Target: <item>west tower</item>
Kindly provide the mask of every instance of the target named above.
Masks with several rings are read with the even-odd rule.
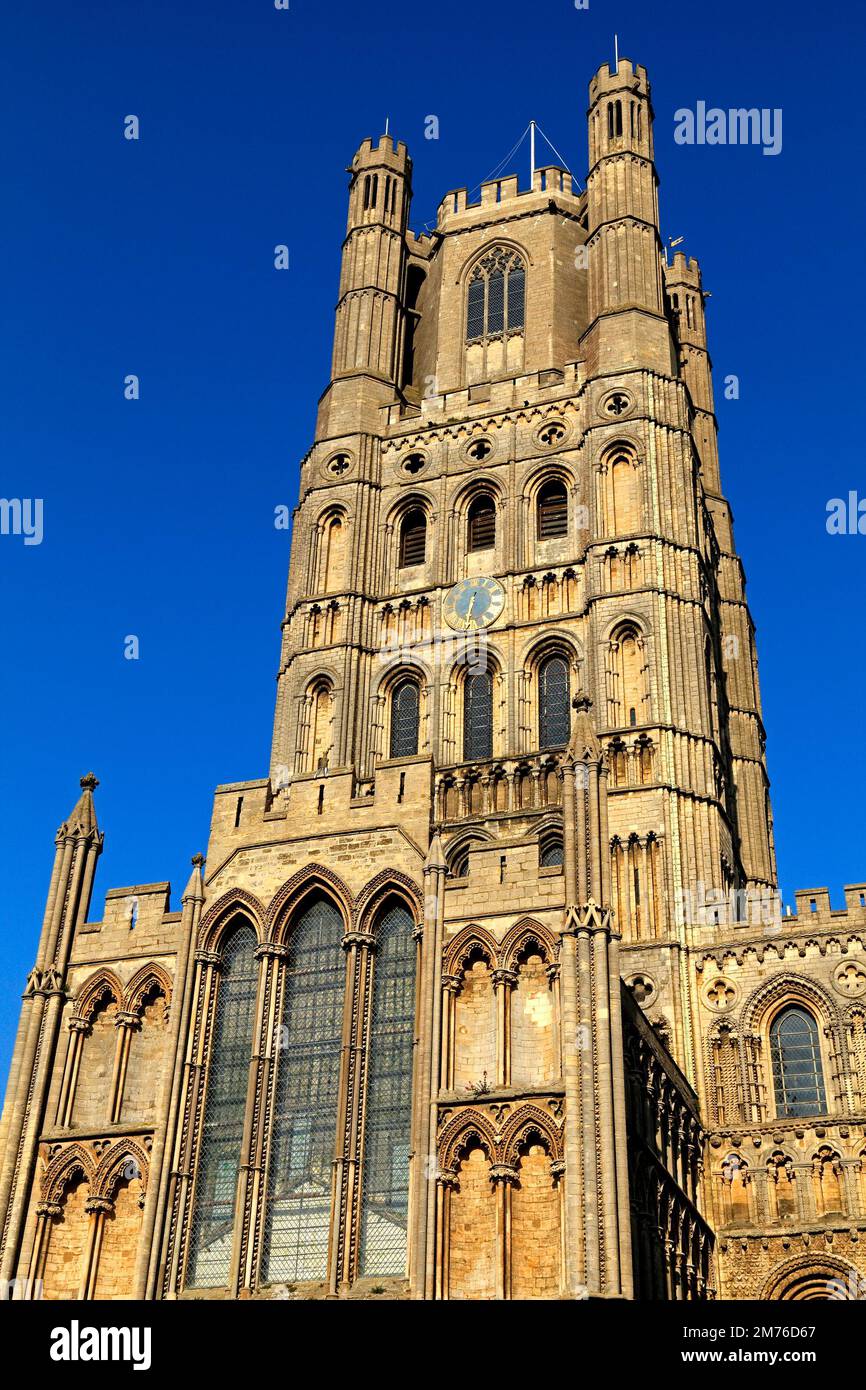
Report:
[[[36,973],[28,986],[4,1119],[5,1272],[43,1281],[49,1295],[358,1295],[373,1285],[412,1298],[703,1297],[798,1286],[785,1261],[792,1231],[835,1247],[844,1270],[856,1264],[851,1222],[866,1222],[858,1154],[864,1139],[866,969],[859,962],[866,893],[849,888],[845,951],[825,893],[809,898],[809,921],[779,918],[754,635],[720,474],[700,267],[664,253],[647,71],[625,59],[590,82],[586,190],[564,168],[540,168],[523,191],[513,176],[445,194],[431,236],[410,232],[412,164],[403,143],[365,140],[352,160],[330,379],[323,394],[295,511],[269,777],[217,788],[206,865],[199,855],[179,913],[171,913],[165,883],[113,891],[100,924],[86,921],[94,858],[101,848],[88,786],[61,838]]]

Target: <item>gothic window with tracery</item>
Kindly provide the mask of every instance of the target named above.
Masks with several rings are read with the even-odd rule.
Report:
[[[385,911],[376,932],[369,1058],[366,1091],[359,1276],[403,1276],[406,1267],[414,1014],[415,946],[412,915],[404,904],[398,902]]]
[[[230,1272],[236,1193],[240,1164],[256,1002],[258,967],[255,959],[256,933],[248,923],[237,926],[224,945],[219,979],[196,1188],[187,1283],[194,1287],[227,1287]]]
[[[345,979],[342,918],[334,902],[319,895],[304,909],[291,934],[274,1103],[262,1272],[267,1281],[325,1280],[327,1273],[333,1167],[335,1155],[336,1115],[339,1087]]]
[[[825,1093],[817,1024],[813,1016],[803,1008],[793,1005],[784,1010],[774,1019],[770,1029],[770,1046],[776,1107],[779,1116],[808,1116],[823,1113],[826,1109]]]
[[[516,251],[500,247],[493,250],[477,263],[469,283],[466,338],[468,342],[501,336],[506,332],[523,330],[525,315],[525,267],[522,259]]]

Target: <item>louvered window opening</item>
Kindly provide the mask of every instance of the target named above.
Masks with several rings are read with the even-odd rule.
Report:
[[[419,702],[419,688],[415,681],[407,680],[400,683],[393,691],[391,703],[391,722],[390,757],[394,759],[415,756],[418,750]]]
[[[475,499],[470,507],[468,518],[468,551],[474,551],[491,548],[495,545],[496,523],[495,505],[492,498],[485,496]]]
[[[235,1206],[249,1077],[259,967],[255,959],[256,935],[251,926],[238,926],[226,942],[222,955],[207,1081],[207,1088],[191,1229],[187,1282],[191,1287],[220,1288],[229,1285]]]
[[[424,563],[426,551],[426,518],[424,512],[420,510],[412,510],[404,519],[401,530],[401,543],[400,564],[402,568]]]
[[[359,1276],[403,1276],[406,1272],[414,1012],[415,948],[412,916],[404,905],[398,904],[386,911],[377,929],[366,1097],[363,1157]]]
[[[290,936],[283,1021],[278,1049],[263,1256],[263,1277],[268,1282],[320,1281],[326,1279],[341,1053],[345,967],[342,919],[333,902],[321,896],[303,912]]]
[[[566,490],[561,484],[553,483],[543,488],[539,494],[537,514],[538,520],[537,530],[539,541],[564,536],[568,534],[568,504]]]

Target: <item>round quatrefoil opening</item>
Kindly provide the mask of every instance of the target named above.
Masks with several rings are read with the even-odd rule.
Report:
[[[717,977],[705,987],[703,997],[707,1006],[715,1012],[723,1012],[733,1007],[737,997],[736,987],[728,980],[722,977]]]
[[[848,961],[837,966],[833,978],[834,987],[839,994],[847,998],[858,998],[866,994],[866,969],[860,962]]]
[[[632,993],[636,1001],[645,1008],[655,1000],[657,992],[656,984],[652,978],[645,973],[638,973],[627,978],[625,982],[627,987]]]
[[[486,437],[480,437],[472,440],[464,449],[464,454],[466,458],[473,462],[482,462],[488,459],[492,455],[494,446],[491,440]]]
[[[568,437],[569,431],[568,427],[562,420],[548,420],[536,431],[535,438],[538,445],[544,448],[554,448],[564,443]]]
[[[416,476],[426,468],[429,461],[428,457],[421,451],[413,451],[403,457],[400,462],[399,467],[402,472],[411,477]]]
[[[634,398],[629,392],[619,389],[606,393],[599,403],[599,413],[604,417],[615,421],[627,417],[632,411],[634,407]]]
[[[324,466],[324,470],[327,475],[334,478],[340,478],[346,475],[351,469],[353,462],[352,456],[345,452],[337,452],[330,457],[326,462]]]

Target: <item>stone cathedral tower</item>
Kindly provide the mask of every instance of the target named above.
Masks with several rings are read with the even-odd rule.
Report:
[[[679,253],[669,265],[661,240],[647,72],[624,59],[591,81],[586,191],[563,168],[538,169],[524,192],[514,176],[446,195],[430,237],[409,231],[412,167],[405,145],[365,140],[352,162],[332,365],[295,512],[270,776],[217,788],[209,844],[173,913],[167,883],[111,890],[102,922],[87,921],[95,865],[102,848],[90,775],[60,832],[39,950],[26,987],[3,1120],[0,1273],[22,1297],[126,1297],[704,1298],[826,1296],[829,1280],[858,1281],[866,1226],[866,886],[846,889],[847,912],[831,911],[826,889],[798,895],[798,916],[780,916],[753,629],[720,476],[700,269]]]

